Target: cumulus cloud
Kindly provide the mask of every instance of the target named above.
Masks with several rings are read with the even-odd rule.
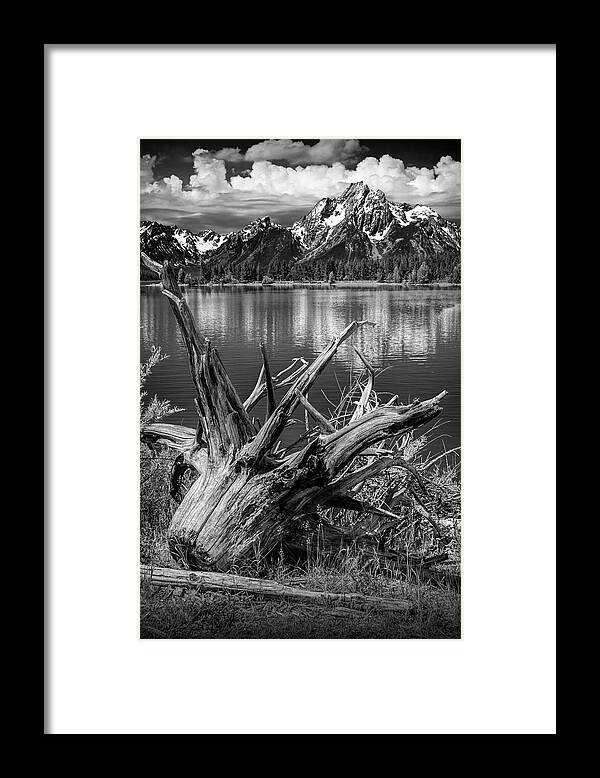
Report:
[[[152,186],[154,178],[154,168],[158,157],[147,154],[140,158],[140,186],[141,192],[146,191],[148,187]]]
[[[220,159],[215,159],[206,149],[198,149],[193,152],[193,167],[195,172],[190,178],[189,183],[192,189],[201,189],[210,194],[225,192],[229,190],[229,185],[226,179],[226,169],[224,161]]]
[[[230,163],[268,161],[284,162],[293,165],[330,164],[341,162],[347,165],[354,165],[369,150],[360,144],[358,140],[333,139],[323,139],[312,145],[299,141],[280,139],[278,140],[266,140],[253,145],[243,154],[239,148],[226,147],[213,152],[213,158]]]
[[[195,226],[205,216],[214,225],[219,221],[229,226],[233,217],[237,228],[254,218],[268,214],[274,217],[305,212],[321,197],[339,195],[350,183],[363,181],[373,189],[381,189],[391,201],[430,204],[446,217],[454,218],[460,215],[461,164],[447,155],[431,168],[408,166],[401,160],[386,154],[379,158],[365,157],[353,168],[339,161],[290,166],[275,163],[267,159],[255,159],[250,170],[244,170],[227,180],[226,162],[238,161],[239,149],[227,148],[215,153],[199,148],[192,154],[193,167],[187,183],[175,175],[154,180],[155,157],[146,154],[140,161],[141,208],[144,218],[152,218],[151,213],[172,212],[175,220],[193,218]],[[297,141],[265,141],[247,149],[255,156],[281,152],[284,145],[288,155],[305,154],[308,149],[319,149],[311,153],[316,157],[342,153],[344,148],[350,153],[357,150],[353,141],[322,141],[311,147]],[[224,214],[220,220],[219,210]]]
[[[226,147],[214,152],[213,156],[217,159],[232,163],[244,161],[245,157],[241,152],[239,147],[235,148],[230,147]]]
[[[426,198],[436,194],[457,195],[460,191],[460,163],[449,157],[444,157],[432,168],[406,167],[403,161],[384,154],[380,159],[368,157],[360,162],[354,171],[341,164],[286,167],[266,161],[255,162],[248,176],[232,176],[230,186],[236,190],[266,194],[296,196],[309,194],[318,197],[338,195],[349,183],[363,181],[374,189],[381,189],[392,200],[411,198]]]
[[[449,156],[444,157],[431,169],[427,168],[405,167],[404,162],[389,155],[384,155],[378,160],[373,157],[369,157],[359,163],[355,171],[351,172],[348,178],[350,182],[363,181],[373,188],[382,189],[390,199],[399,199],[406,196],[426,198],[431,195],[445,193],[448,197],[460,193],[460,163],[455,161]]]
[[[302,195],[310,195],[319,197],[337,193],[343,189],[349,171],[339,162],[332,165],[312,165],[305,167],[299,166],[295,168],[278,165],[268,161],[259,161],[253,163],[250,173],[244,176],[232,176],[230,184],[234,190],[263,194],[297,196]]]
[[[361,146],[357,140],[331,139],[321,139],[314,145],[306,144],[302,141],[282,140],[266,140],[249,147],[244,157],[246,161],[256,162],[261,161],[285,161],[292,165],[329,164],[339,162],[350,164],[356,161],[367,149]]]
[[[142,197],[142,205],[155,205],[158,201],[164,205],[167,201],[179,207],[188,204],[192,205],[206,199],[213,199],[224,193],[228,192],[232,189],[226,179],[226,170],[224,161],[215,159],[206,149],[198,149],[192,154],[193,170],[186,185],[182,179],[174,175],[154,181],[154,168],[156,164],[156,156],[144,155],[140,161],[140,185]]]
[[[174,175],[170,175],[172,176],[163,178],[162,182],[164,186],[164,190],[173,196],[177,195],[182,194],[183,188],[183,181],[178,177]]]

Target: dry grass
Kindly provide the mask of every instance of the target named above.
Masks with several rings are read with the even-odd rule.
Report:
[[[159,589],[143,583],[141,589],[140,635],[145,638],[403,638],[460,638],[460,593],[452,587],[430,583],[415,571],[409,580],[397,571],[383,568],[379,560],[370,560],[356,550],[347,549],[335,555],[325,555],[317,550],[303,567],[288,567],[281,560],[267,565],[259,559],[238,566],[233,572],[254,577],[270,577],[284,584],[303,587],[311,590],[343,593],[356,592],[371,596],[392,597],[409,600],[412,604],[410,612],[395,614],[298,604],[284,599],[274,601],[248,594]],[[141,507],[141,561],[145,564],[168,567],[175,566],[167,548],[166,535],[171,515],[171,500],[168,492],[169,474],[174,454],[164,451],[153,454],[144,445],[141,450],[142,466]],[[424,540],[433,548],[429,531],[423,527],[424,538],[413,530],[411,536],[422,549]],[[456,554],[460,549],[460,535],[456,533]]]
[[[140,560],[142,564],[170,567],[174,565],[167,544],[167,532],[171,519],[171,499],[169,493],[169,477],[174,455],[168,448],[153,452],[143,443],[140,448],[141,477],[140,496]]]
[[[142,584],[141,595],[140,633],[142,638],[192,639],[197,638],[274,638],[279,639],[306,638],[423,639],[427,638],[450,639],[460,638],[460,596],[454,591],[397,581],[381,583],[370,580],[365,588],[371,593],[375,591],[412,600],[413,607],[407,613],[383,613],[376,610],[362,610],[299,604],[282,598],[274,600],[241,593],[215,592],[196,593],[189,591],[172,592]],[[333,574],[312,575],[310,586],[316,589],[343,591],[342,577]],[[289,578],[287,582],[301,584]]]

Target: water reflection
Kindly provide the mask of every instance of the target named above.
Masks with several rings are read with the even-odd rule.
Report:
[[[218,349],[242,398],[252,390],[260,365],[258,342],[261,337],[266,344],[274,372],[284,368],[293,357],[302,356],[311,360],[333,336],[342,330],[353,320],[367,319],[376,323],[377,327],[365,327],[341,348],[334,362],[334,370],[324,373],[319,383],[326,393],[335,395],[336,378],[343,383],[350,364],[358,368],[360,363],[351,346],[356,345],[379,367],[389,367],[378,381],[378,391],[400,394],[401,399],[418,396],[425,398],[446,388],[450,394],[443,405],[447,447],[458,446],[460,407],[460,290],[408,290],[386,287],[365,289],[347,288],[318,289],[234,288],[186,289],[186,298],[201,330]],[[170,399],[187,410],[180,420],[194,425],[193,395],[184,347],[167,300],[158,288],[142,288],[141,307],[141,354],[144,359],[152,344],[160,345],[172,357],[157,368],[149,382],[149,391]],[[325,411],[326,400],[313,390],[311,399]]]

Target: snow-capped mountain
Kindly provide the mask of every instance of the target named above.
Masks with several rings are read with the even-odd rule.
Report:
[[[228,238],[210,230],[206,230],[199,233],[195,233],[181,228],[150,221],[141,222],[140,234],[141,248],[151,256],[161,257],[162,260],[171,259],[178,263],[191,264],[200,262],[205,255],[219,247]]]
[[[320,279],[332,272],[337,279],[385,279],[418,282],[445,280],[460,281],[460,228],[427,206],[389,202],[381,190],[372,190],[362,182],[352,184],[337,198],[324,197],[305,215],[289,228],[273,223],[269,217],[258,219],[238,231],[223,236],[208,230],[198,234],[153,222],[143,222],[141,228],[141,249],[158,262],[168,258],[192,271],[197,270],[207,281],[230,275],[240,280],[261,280],[265,274],[275,279]]]
[[[292,226],[291,231],[301,244],[303,251],[302,262],[309,262],[323,256],[342,253],[349,258],[358,252],[365,261],[400,258],[402,254],[414,252],[427,259],[429,255],[446,252],[460,254],[460,228],[439,216],[433,209],[420,205],[415,206],[389,202],[381,190],[374,191],[361,182],[349,186],[339,198],[325,198],[319,201],[309,213]]]

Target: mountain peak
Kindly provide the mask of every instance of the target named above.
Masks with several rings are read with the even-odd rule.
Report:
[[[460,228],[443,218],[433,209],[425,205],[392,202],[381,189],[371,188],[363,180],[348,184],[341,195],[323,197],[303,216],[290,227],[282,227],[267,216],[256,219],[237,231],[222,236],[207,229],[197,235],[175,227],[144,221],[141,226],[141,243],[143,250],[158,261],[169,259],[188,268],[201,265],[209,278],[220,279],[226,270],[248,280],[259,279],[264,276],[300,278],[327,275],[332,265],[336,276],[371,279],[386,275],[398,279],[417,278],[420,266],[426,263],[432,280],[460,278]]]
[[[367,194],[371,191],[368,185],[362,181],[350,183],[341,195],[339,199],[345,199],[352,196],[357,195]]]
[[[255,225],[257,226],[268,227],[272,226],[272,222],[270,216],[263,216],[265,217],[260,217],[248,223],[245,227],[250,227]]]

